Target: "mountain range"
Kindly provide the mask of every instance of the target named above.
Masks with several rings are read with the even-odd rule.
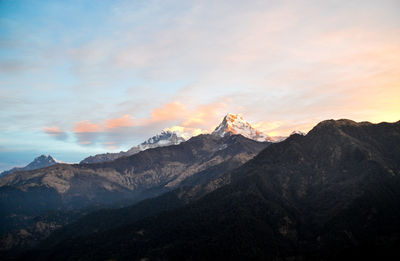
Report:
[[[25,253],[23,257],[35,260],[100,260],[313,260],[397,260],[400,256],[398,249],[400,245],[400,137],[400,122],[375,124],[364,122],[358,123],[346,120],[320,122],[306,135],[293,134],[285,141],[268,146],[253,159],[239,167],[220,176],[218,180],[225,180],[223,185],[192,200],[187,199],[193,188],[182,188],[126,208],[96,212],[56,232],[34,250]]]
[[[0,179],[0,203],[3,209],[0,218],[2,224],[1,231],[5,249],[21,245],[20,229],[24,228],[30,236],[37,226],[36,219],[49,211],[81,211],[86,214],[86,208],[101,207],[109,206],[113,204],[125,204],[134,202],[161,194],[180,187],[205,184],[226,172],[239,166],[255,156],[259,152],[270,144],[269,142],[258,142],[232,133],[223,137],[210,134],[199,135],[177,145],[161,146],[144,150],[129,156],[124,156],[111,161],[87,164],[60,164],[27,172],[17,172]],[[176,135],[167,132],[148,140],[145,145],[160,144],[160,141],[170,142]],[[46,236],[50,230],[65,224],[63,220],[57,224],[47,225],[49,228],[39,233]],[[41,237],[35,232],[36,238]]]
[[[118,158],[133,155],[141,151],[152,148],[175,145],[185,141],[185,139],[181,133],[167,130],[163,130],[161,133],[150,138],[144,142],[138,145],[133,147],[126,152],[122,151],[118,153],[107,153],[94,155],[86,158],[80,162],[80,164],[89,163],[97,163],[114,160]],[[232,135],[237,135],[239,134],[249,139],[261,142],[276,142],[281,141],[287,137],[270,137],[264,133],[254,128],[251,124],[244,120],[243,115],[228,113],[223,119],[222,121],[211,134],[218,137],[222,137]]]
[[[281,142],[260,142],[255,140],[267,141],[268,137],[256,131],[239,116],[227,115],[213,133],[196,136],[179,144],[143,150],[133,155],[106,162],[74,165],[60,164],[37,170],[13,173],[0,179],[0,214],[1,222],[0,245],[4,258],[27,260],[264,260],[298,260],[379,259],[400,258],[397,249],[400,245],[400,138],[400,122],[375,124],[348,120],[329,120],[319,123],[307,134],[296,132]]]
[[[180,143],[185,141],[185,138],[181,137],[178,133],[169,131],[162,131],[161,133],[152,137],[140,144],[131,148],[125,152],[122,151],[118,153],[110,153],[98,154],[94,156],[87,157],[80,162],[80,164],[98,163],[100,162],[111,161],[121,157],[133,155],[142,151],[152,148],[174,145],[178,145]]]

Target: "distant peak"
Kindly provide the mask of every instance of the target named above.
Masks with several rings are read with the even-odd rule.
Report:
[[[131,148],[130,150],[137,148],[141,151],[141,150],[145,150],[149,148],[162,147],[160,146],[176,145],[186,140],[174,131],[168,130],[162,130],[161,133],[154,136],[148,139],[144,142],[135,147]]]
[[[245,137],[251,139],[258,141],[269,141],[270,137],[258,130],[251,126],[251,124],[246,121],[241,114],[236,114],[228,113],[223,119],[221,123],[216,128],[211,135],[222,137],[229,135],[233,135],[240,134]]]
[[[299,130],[294,130],[290,135],[290,136],[295,134],[303,136],[307,135],[305,133]]]
[[[41,155],[35,158],[34,159],[34,160],[24,167],[16,167],[10,170],[2,172],[0,176],[9,174],[15,172],[20,171],[33,170],[42,168],[54,165],[54,164],[61,163],[53,158],[52,156],[48,155]]]
[[[58,162],[50,155],[45,155],[43,154],[39,156],[34,159],[34,161],[41,161],[45,160],[54,162]]]

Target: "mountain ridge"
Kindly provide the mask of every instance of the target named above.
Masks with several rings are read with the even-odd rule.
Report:
[[[145,141],[136,146],[132,147],[126,151],[122,151],[118,153],[105,153],[99,154],[92,156],[90,156],[80,161],[80,164],[98,163],[107,161],[111,161],[116,159],[122,157],[130,156],[150,148],[162,147],[172,145],[177,145],[180,143],[185,141],[184,137],[179,136],[178,133],[166,130],[163,130],[161,133],[149,138]]]
[[[118,153],[103,153],[88,157],[82,160],[79,164],[89,164],[115,160],[115,159],[132,155],[150,148],[154,148],[163,146],[176,145],[186,140],[186,139],[182,137],[181,133],[168,130],[163,130],[161,133],[150,138],[138,145],[133,147],[127,151],[122,151]],[[251,124],[244,120],[243,116],[240,114],[227,113],[220,123],[211,134],[217,137],[223,137],[227,135],[237,135],[239,134],[247,138],[260,142],[279,142],[285,139],[287,137],[271,137],[260,131],[254,128]]]
[[[114,161],[88,164],[59,164],[42,169],[25,172],[17,172],[0,179],[0,202],[3,212],[0,218],[2,236],[9,246],[18,246],[23,240],[16,229],[27,228],[25,224],[30,224],[30,231],[35,232],[35,218],[49,211],[67,211],[80,210],[89,207],[109,206],[124,201],[132,203],[167,192],[176,188],[207,182],[218,177],[228,170],[234,169],[253,157],[270,143],[252,141],[240,135],[229,136],[221,138],[206,134],[193,137],[185,142],[175,145],[148,149],[133,155],[119,158]],[[49,229],[44,229],[44,233],[33,234],[33,242],[55,227],[49,225]],[[59,227],[65,223],[57,223]]]
[[[317,125],[305,136],[294,134],[283,142],[271,144],[253,159],[229,173],[230,182],[188,205],[107,230],[77,238],[70,238],[40,253],[43,260],[54,258],[69,259],[78,257],[87,259],[110,258],[121,260],[159,260],[222,260],[338,260],[346,258],[372,260],[382,257],[387,258],[400,257],[397,249],[400,245],[400,149],[400,123],[371,124],[348,121],[326,121]]]

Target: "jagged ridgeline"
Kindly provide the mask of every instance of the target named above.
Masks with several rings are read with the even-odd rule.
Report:
[[[364,122],[358,123],[348,120],[319,122],[307,135],[295,133],[280,143],[258,142],[240,135],[226,135],[217,128],[213,135],[200,135],[178,145],[150,149],[109,162],[94,164],[70,165],[59,164],[45,169],[50,179],[39,170],[11,174],[0,181],[7,180],[7,185],[1,187],[2,203],[8,212],[3,224],[11,224],[20,231],[23,226],[25,239],[11,229],[1,241],[16,244],[15,252],[7,251],[5,257],[38,260],[227,260],[359,260],[399,258],[400,234],[400,122],[375,124]],[[77,201],[93,204],[123,197],[138,199],[157,196],[123,208],[99,210],[73,210]],[[140,186],[111,186],[111,181],[120,181],[129,176],[139,178]],[[44,182],[51,182],[62,187],[68,184],[64,194]],[[54,213],[46,211],[61,206],[65,209]],[[46,234],[36,228],[50,226]],[[185,171],[176,175],[170,173],[171,169]],[[222,123],[230,129],[227,116]],[[51,198],[51,204],[39,204],[34,202],[45,202]],[[65,176],[58,176],[61,170],[67,170]],[[155,186],[145,187],[149,179]],[[43,183],[36,187],[32,181]],[[69,183],[64,183],[54,178],[63,179]],[[30,204],[43,207],[30,208]],[[33,211],[28,214],[19,211]],[[136,172],[125,171],[131,168]]]
[[[130,156],[120,156],[114,160],[89,164],[60,164],[31,171],[15,172],[0,179],[0,203],[2,207],[1,222],[1,229],[0,246],[4,249],[10,249],[35,244],[40,239],[46,236],[53,230],[70,222],[80,215],[76,211],[83,213],[103,207],[118,206],[130,204],[149,197],[153,197],[180,187],[205,184],[217,178],[226,172],[238,167],[256,155],[271,143],[255,141],[240,135],[233,135],[241,133],[227,131],[227,135],[222,136],[210,134],[200,135],[184,141],[175,133],[165,132],[148,140],[135,148],[142,148]]]
[[[194,188],[183,188],[128,208],[98,212],[99,222],[88,226],[90,215],[53,235],[37,249],[27,253],[22,257],[43,260],[113,260],[350,260],[399,260],[400,239],[400,122],[375,124],[365,122],[359,123],[347,120],[321,122],[305,136],[295,134],[282,142],[270,145],[254,158],[240,167],[221,176],[217,179],[224,184],[217,189],[180,207],[176,203],[170,210],[153,213],[148,218],[144,213],[153,205],[160,209],[169,202],[174,202],[192,193]]]

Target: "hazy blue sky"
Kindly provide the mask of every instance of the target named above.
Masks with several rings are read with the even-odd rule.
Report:
[[[400,0],[358,1],[145,1],[34,1],[0,0],[0,170],[29,162],[39,154],[50,154],[63,161],[76,162],[89,155],[106,151],[124,150],[167,128],[182,130],[191,135],[212,130],[227,112],[242,113],[245,118],[270,135],[285,135],[296,129],[308,131],[318,121],[330,118],[346,118],[376,122],[400,120]]]

